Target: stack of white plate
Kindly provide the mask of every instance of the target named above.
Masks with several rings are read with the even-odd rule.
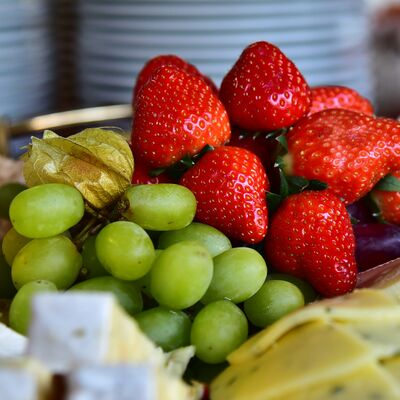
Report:
[[[255,41],[266,40],[279,46],[296,63],[311,85],[336,84],[351,86],[367,96],[371,95],[371,82],[369,74],[367,15],[364,10],[364,0],[201,0],[80,0],[78,11],[80,16],[80,30],[78,66],[80,96],[86,104],[125,102],[130,101],[132,88],[137,74],[148,59],[159,54],[176,54],[195,64],[204,74],[209,75],[218,85],[245,46]]]
[[[54,53],[51,40],[48,5],[46,0],[0,0],[0,118],[4,117],[13,120],[17,120],[45,112],[51,108],[53,75],[52,60]]]

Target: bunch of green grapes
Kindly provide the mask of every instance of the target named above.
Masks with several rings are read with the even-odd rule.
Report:
[[[283,275],[267,276],[267,265],[261,254],[251,247],[233,247],[228,237],[211,226],[193,221],[196,211],[196,200],[191,190],[176,184],[137,185],[129,187],[109,219],[103,215],[94,216],[88,213],[81,193],[72,186],[52,183],[17,190],[0,205],[0,212],[9,217],[12,227],[3,239],[0,261],[0,298],[12,299],[9,315],[10,326],[22,333],[26,333],[30,320],[29,302],[36,293],[46,291],[84,290],[105,291],[113,293],[123,308],[134,317],[145,334],[167,352],[193,343],[198,359],[210,364],[223,363],[228,355],[248,338],[249,327],[263,328],[289,312],[303,305],[311,290],[302,281],[294,281]],[[3,186],[0,190],[0,197],[7,188]]]

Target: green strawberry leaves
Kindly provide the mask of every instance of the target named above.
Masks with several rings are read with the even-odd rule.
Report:
[[[396,192],[400,192],[400,179],[394,176],[389,174],[383,178],[375,185],[374,189],[385,191]]]
[[[277,140],[281,147],[282,148],[287,152],[288,150],[288,145],[287,140],[285,134],[287,132],[284,132],[280,134],[274,139]]]
[[[274,167],[279,169],[279,176],[280,180],[279,189],[279,193],[267,192],[267,197],[268,209],[270,213],[275,212],[285,198],[293,194],[299,193],[305,190],[324,190],[329,186],[325,183],[317,180],[309,180],[300,176],[290,176],[285,174],[284,169],[284,160],[282,156],[278,156],[275,162]],[[277,137],[283,148],[286,138],[282,135]]]
[[[282,169],[279,170],[280,180],[280,189],[279,194],[270,192],[267,192],[267,196],[268,210],[272,213],[277,209],[284,199],[293,194],[299,193],[305,190],[324,190],[329,186],[325,183],[317,180],[308,180],[305,178],[298,176],[289,176],[285,175]]]
[[[280,195],[272,192],[267,192],[267,197],[266,195],[268,211],[271,214],[275,212],[279,207],[283,199],[282,198]]]
[[[165,172],[173,179],[178,180],[183,174],[185,172],[196,164],[200,159],[203,155],[210,151],[214,150],[213,146],[206,144],[200,151],[200,152],[193,156],[188,155],[184,157],[180,160],[171,166],[167,167],[162,167],[153,169],[148,173],[152,177],[156,177]]]

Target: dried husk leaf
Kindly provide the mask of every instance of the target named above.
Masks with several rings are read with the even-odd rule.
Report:
[[[88,128],[77,134],[64,138],[51,131],[45,131],[41,140],[32,136],[32,142],[28,150],[23,156],[24,164],[23,173],[28,186],[33,186],[45,183],[63,183],[71,185],[78,189],[91,207],[98,209],[104,208],[115,202],[124,192],[130,183],[134,165],[132,153],[126,140],[119,134],[113,131],[99,128]]]

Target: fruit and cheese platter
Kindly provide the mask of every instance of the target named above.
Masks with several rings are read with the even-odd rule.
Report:
[[[119,127],[90,127],[66,136],[46,128],[39,137],[33,135],[19,161],[5,161],[20,171],[0,186],[0,216],[6,229],[0,240],[0,400],[13,400],[229,400],[400,399],[400,124],[397,120],[376,116],[371,102],[351,88],[340,86],[310,87],[297,67],[279,48],[268,42],[249,43],[218,87],[191,64],[176,55],[160,55],[147,61],[132,88],[131,130],[128,134]]]

